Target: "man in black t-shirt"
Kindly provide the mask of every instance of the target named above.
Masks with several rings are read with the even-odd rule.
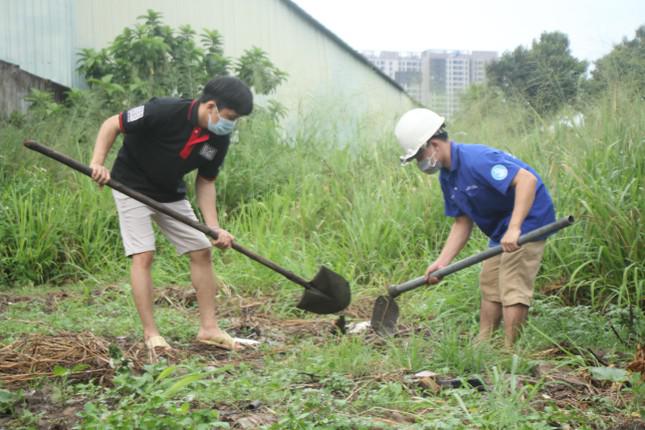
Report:
[[[198,204],[206,224],[218,232],[218,239],[212,243],[221,249],[229,248],[234,237],[219,226],[216,207],[216,192],[214,183],[229,147],[229,136],[238,117],[251,113],[253,106],[253,97],[249,88],[237,78],[223,77],[209,81],[199,99],[154,98],[145,104],[120,113],[105,120],[98,133],[91,163],[92,178],[100,184],[105,184],[111,177],[179,212],[196,220],[195,214],[185,195],[186,191],[183,175],[197,169],[195,192]],[[211,258],[211,242],[204,234],[121,193],[113,191],[119,217],[120,228],[126,255],[131,257],[131,281],[135,303],[143,325],[144,339],[147,347],[152,350],[158,347],[166,349],[170,347],[159,333],[153,318],[153,305],[151,267],[155,250],[153,219],[180,254],[188,254],[191,262],[191,279],[196,290],[200,317],[199,341],[229,349],[239,348],[233,339],[219,327],[215,314],[214,298],[216,290]],[[103,164],[119,132],[124,134],[124,142],[119,151],[111,173]]]

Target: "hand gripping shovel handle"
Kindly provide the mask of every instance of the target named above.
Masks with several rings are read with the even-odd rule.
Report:
[[[432,276],[441,278],[500,254],[503,252],[501,245],[497,245],[482,252],[464,259],[431,273]],[[555,232],[574,223],[574,217],[570,215],[554,222],[534,230],[521,236],[518,240],[519,245],[538,240],[544,236]],[[426,277],[422,276],[398,285],[388,286],[388,293],[390,297],[394,298],[403,293],[418,288],[426,283]]]
[[[155,200],[122,184],[116,180],[110,179],[106,184],[111,188],[129,196],[177,220],[194,228],[215,239],[218,237],[217,232],[207,226],[164,206]],[[92,173],[91,168],[52,149],[44,146],[32,140],[25,140],[24,145],[28,148],[41,153],[66,165],[86,175],[91,177]],[[253,252],[234,242],[233,241],[232,248],[259,263],[279,273],[288,279],[308,289],[312,287],[307,281],[293,273],[279,266],[273,262]]]

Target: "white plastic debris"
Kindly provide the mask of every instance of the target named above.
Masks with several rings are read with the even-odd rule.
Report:
[[[370,329],[371,327],[371,322],[369,321],[361,321],[363,322],[352,323],[347,326],[347,333],[352,334],[356,334],[361,333]]]
[[[414,378],[434,378],[438,376],[438,374],[434,372],[430,371],[422,371],[413,375]]]
[[[241,345],[248,346],[256,346],[260,344],[261,342],[256,340],[240,338],[235,337],[234,340],[237,343]]]

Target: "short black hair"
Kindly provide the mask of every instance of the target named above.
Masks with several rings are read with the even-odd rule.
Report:
[[[205,86],[202,94],[199,99],[199,103],[205,103],[212,100],[216,102],[218,109],[222,109],[226,108],[234,110],[239,116],[249,115],[253,109],[253,95],[250,89],[244,82],[237,78],[228,76],[211,79]]]
[[[448,140],[448,134],[445,123],[443,123],[439,129],[434,134],[431,138],[437,138],[443,140]]]

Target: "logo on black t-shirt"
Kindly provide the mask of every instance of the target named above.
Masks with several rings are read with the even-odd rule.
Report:
[[[215,148],[207,144],[204,144],[200,150],[200,155],[205,158],[209,160],[213,160],[218,151],[217,152],[217,148]]]
[[[131,109],[127,111],[127,122],[130,123],[135,121],[143,117],[144,115],[144,111],[145,107],[142,105]]]

